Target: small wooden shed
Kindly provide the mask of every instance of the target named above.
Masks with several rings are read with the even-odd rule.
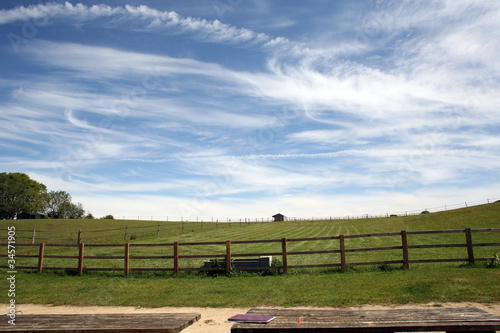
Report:
[[[279,213],[277,214],[276,214],[272,216],[274,220],[274,222],[285,221],[286,217],[287,216],[282,215],[284,214]]]

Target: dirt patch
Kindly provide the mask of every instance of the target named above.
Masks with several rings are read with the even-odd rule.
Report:
[[[16,310],[19,311],[18,314],[91,314],[114,313],[190,313],[195,312],[201,314],[201,320],[182,331],[188,333],[200,333],[202,332],[225,333],[229,332],[233,323],[227,321],[228,318],[234,315],[247,312],[250,308],[214,308],[180,307],[145,308],[137,307],[114,307],[92,306],[85,307],[71,306],[60,306],[25,304],[17,304]],[[455,308],[458,307],[475,307],[495,314],[500,315],[500,303],[496,304],[460,303],[430,303],[427,304],[387,305],[366,305],[355,307],[351,307],[346,309],[377,310],[392,308],[393,309],[418,308],[441,307]],[[7,304],[0,304],[1,309],[0,314],[7,314]],[[299,307],[305,309],[335,309],[337,308],[319,307]]]

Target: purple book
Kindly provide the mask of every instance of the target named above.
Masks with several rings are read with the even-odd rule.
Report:
[[[238,314],[234,316],[233,316],[228,319],[228,321],[242,322],[251,323],[267,323],[271,321],[276,318],[275,316],[259,315]]]

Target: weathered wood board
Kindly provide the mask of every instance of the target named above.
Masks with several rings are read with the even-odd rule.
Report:
[[[393,332],[439,331],[456,332],[491,332],[500,331],[500,316],[495,315],[475,308],[432,308],[430,309],[401,309],[379,310],[327,310],[295,309],[251,309],[246,314],[277,316],[274,320],[266,324],[238,323],[232,326],[231,333],[237,333],[250,332],[255,333],[270,332],[275,333],[284,332],[288,333],[301,332],[355,332],[370,333]]]
[[[5,315],[0,324],[0,332],[25,332],[29,333],[42,332],[66,332],[99,333],[109,332],[132,333],[142,332],[153,333],[177,333],[200,319],[201,315],[197,313],[162,313],[148,314],[72,314],[65,315],[59,314],[21,315],[16,315],[15,320],[15,325],[9,324]]]

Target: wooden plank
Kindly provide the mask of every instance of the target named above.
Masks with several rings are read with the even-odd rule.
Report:
[[[159,247],[172,246],[175,244],[173,243],[158,243],[156,244],[130,244],[131,247]]]
[[[475,308],[442,308],[434,309],[400,309],[378,310],[322,310],[300,309],[251,309],[246,314],[277,316],[274,320],[266,324],[237,323],[231,328],[231,332],[236,333],[251,332],[255,333],[270,332],[347,332],[370,333],[393,332],[436,331],[453,331],[457,332],[472,331],[495,331],[500,330],[500,317]]]
[[[234,241],[231,243],[236,244],[248,244],[265,243],[279,243],[283,240],[279,239],[270,239],[268,240],[257,240],[239,241]]]
[[[473,245],[474,247],[487,246],[500,246],[500,243],[474,243]]]
[[[86,244],[86,247],[122,247],[124,246],[123,242],[122,244],[113,244],[102,243],[98,244]]]
[[[165,255],[167,256],[129,256],[129,259],[173,259],[174,257],[175,256],[171,256]]]
[[[179,271],[179,244],[180,243],[176,242],[174,244],[174,275],[178,275]]]
[[[401,246],[393,246],[389,247],[376,247],[364,248],[346,249],[345,252],[367,252],[385,250],[398,250],[402,248]]]
[[[459,247],[465,247],[468,245],[464,244],[436,244],[432,245],[409,245],[408,247],[409,249],[426,248],[440,248]]]
[[[472,232],[500,232],[500,228],[483,228],[481,229],[471,229]]]
[[[367,238],[372,237],[391,236],[398,236],[401,234],[398,232],[389,232],[385,233],[374,233],[362,234],[348,235],[344,235],[344,238]]]
[[[30,255],[16,254],[16,257],[20,258],[18,257],[34,258],[39,258],[39,255]],[[7,257],[10,255],[6,254],[4,255],[0,255],[0,257]]]
[[[125,256],[85,256],[85,259],[101,259],[103,260],[112,259],[119,260],[117,259],[124,260],[125,258]]]
[[[472,265],[475,263],[473,250],[472,235],[471,230],[470,228],[466,228],[465,231],[466,239],[467,249],[469,264]]]
[[[269,252],[265,253],[252,253],[236,254],[232,254],[232,257],[249,257],[268,256],[279,256],[283,253],[281,252]],[[232,242],[233,244],[235,243],[233,242]]]
[[[439,230],[421,231],[407,231],[407,234],[410,235],[410,234],[413,235],[432,234],[436,234],[453,233],[462,233],[465,231],[462,229],[451,229],[449,230]]]
[[[288,252],[288,255],[299,255],[316,254],[326,254],[339,253],[342,251],[338,250],[324,250],[320,251],[300,251]]]
[[[224,245],[227,243],[223,241],[218,241],[216,242],[187,242],[179,244],[181,245],[187,245],[191,246],[200,245]]]
[[[335,240],[339,239],[339,236],[328,236],[324,237],[320,237],[302,238],[295,238],[287,239],[287,241],[292,242],[312,241],[329,240]]]
[[[124,275],[127,276],[129,275],[130,271],[130,262],[129,258],[130,254],[130,245],[131,244],[127,243],[125,245],[124,265]]]
[[[5,319],[0,322],[0,332],[28,332],[32,333],[61,332],[71,332],[94,333],[114,332],[133,333],[140,332],[157,333],[161,332],[172,333],[178,333],[201,318],[200,313],[173,313],[149,314],[88,314],[66,315],[16,315],[15,325],[9,325]]]
[[[39,249],[39,254],[38,267],[37,271],[38,273],[42,273],[43,268],[43,264],[44,250],[45,244],[43,243],[41,243]]]
[[[409,269],[409,256],[408,249],[407,234],[405,230],[404,230],[402,231],[401,232],[402,249],[403,255],[403,265],[404,269]]]
[[[398,264],[402,264],[404,263],[403,260],[385,260],[387,261],[381,260],[383,261],[360,262],[356,263],[349,263],[348,266],[354,266],[373,265],[381,265]]]
[[[225,256],[225,254],[208,254],[204,255],[186,255],[178,256],[178,258],[182,258],[187,259],[192,258],[212,258],[217,257],[224,258]]]
[[[413,260],[409,260],[410,263],[434,263],[453,262],[461,262],[468,261],[468,258],[465,258],[461,259],[427,259]]]
[[[340,245],[341,263],[341,270],[342,272],[346,272],[347,267],[346,262],[346,257],[345,252],[346,254],[345,248],[344,235],[340,235],[339,237]]]
[[[229,274],[231,270],[231,241],[226,241],[226,255],[225,259],[226,265],[226,274]]]
[[[72,256],[68,255],[44,255],[43,258],[50,258],[67,259],[79,259],[79,256],[73,255]]]
[[[80,243],[79,246],[78,266],[78,275],[81,276],[82,276],[83,272],[83,268],[84,252],[84,243]]]
[[[283,270],[283,274],[286,275],[288,274],[288,270],[287,251],[287,240],[286,238],[282,238],[282,254]]]

